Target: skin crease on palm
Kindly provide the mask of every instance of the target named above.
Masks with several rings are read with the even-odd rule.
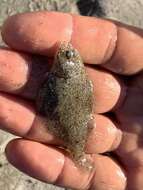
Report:
[[[21,137],[11,141],[6,148],[6,155],[10,163],[22,171],[31,176],[47,183],[52,183],[61,186],[82,190],[86,189],[95,190],[142,190],[143,184],[143,143],[142,139],[143,135],[143,120],[142,116],[143,112],[143,100],[142,96],[143,90],[143,76],[142,72],[143,66],[143,30],[121,24],[116,22],[67,14],[51,12],[38,12],[34,13],[27,13],[10,17],[5,22],[2,29],[2,34],[3,40],[7,43],[10,48],[0,48],[0,123],[1,129]],[[95,102],[94,111],[94,121],[90,122],[93,128],[88,138],[86,146],[86,152],[90,154],[95,164],[93,172],[82,172],[74,164],[67,154],[58,149],[53,145],[58,145],[63,142],[48,133],[42,119],[37,114],[33,102],[35,98],[37,90],[44,78],[45,74],[48,70],[57,47],[57,43],[63,41],[70,41],[73,45],[80,53],[84,61],[89,78],[93,81]],[[43,61],[35,61],[35,56],[44,55]]]

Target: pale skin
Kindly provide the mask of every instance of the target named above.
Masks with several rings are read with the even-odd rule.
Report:
[[[6,155],[10,163],[20,170],[33,177],[47,183],[55,184],[60,186],[83,190],[85,189],[96,190],[142,190],[143,184],[143,140],[142,142],[143,133],[142,129],[143,123],[143,100],[142,96],[143,88],[142,82],[143,78],[142,72],[143,66],[143,30],[121,24],[116,22],[92,18],[59,13],[38,12],[36,13],[28,13],[11,17],[5,22],[2,31],[2,35],[4,40],[12,50],[0,48],[0,123],[1,129],[17,135],[22,138],[13,140],[6,146]],[[93,130],[89,136],[86,147],[86,153],[90,154],[95,166],[93,172],[81,172],[67,154],[53,146],[62,143],[57,139],[48,133],[33,105],[38,87],[44,78],[44,74],[49,68],[56,50],[58,41],[70,41],[78,50],[83,58],[89,78],[93,81],[95,102],[94,113],[94,121],[92,121]],[[46,56],[42,62],[35,61],[33,57],[32,53]],[[108,156],[102,153],[109,152]]]

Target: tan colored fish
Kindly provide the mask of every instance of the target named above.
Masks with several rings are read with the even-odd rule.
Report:
[[[47,126],[50,132],[58,137],[63,140],[65,146],[70,152],[72,157],[78,165],[89,169],[92,168],[92,164],[87,158],[84,151],[88,133],[88,123],[91,118],[93,102],[93,87],[92,82],[88,79],[83,62],[80,55],[76,49],[69,43],[61,43],[57,52],[55,56],[55,60],[52,68],[43,84],[40,89],[37,100],[38,109],[41,114],[46,117],[48,125]]]

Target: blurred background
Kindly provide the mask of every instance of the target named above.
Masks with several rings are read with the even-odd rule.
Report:
[[[77,14],[107,18],[118,20],[125,23],[133,25],[138,27],[143,28],[143,0],[0,0],[0,28],[1,28],[3,21],[10,15],[23,12],[31,11],[46,10],[51,11],[71,12]],[[5,157],[4,152],[5,147],[9,140],[13,138],[13,136],[2,131],[0,131],[0,190],[64,190],[66,189],[59,188],[52,185],[45,184],[31,178],[23,174],[10,165],[7,161]],[[2,40],[0,35],[0,45],[4,45]]]

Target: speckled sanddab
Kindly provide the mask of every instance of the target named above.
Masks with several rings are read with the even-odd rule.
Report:
[[[63,42],[59,46],[54,59],[54,63],[46,79],[42,85],[39,91],[37,99],[37,103],[38,111],[46,118],[47,122],[46,126],[50,133],[54,134],[64,142],[64,147],[69,150],[70,153],[75,162],[80,166],[90,169],[92,168],[92,164],[86,156],[84,151],[87,138],[88,134],[88,123],[91,118],[93,103],[93,87],[92,82],[88,79],[82,59],[78,51],[69,43]]]

